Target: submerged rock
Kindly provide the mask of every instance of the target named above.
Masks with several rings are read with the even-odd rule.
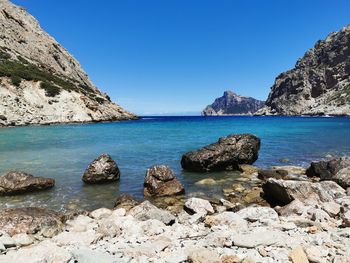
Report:
[[[174,174],[170,168],[164,165],[160,165],[158,166],[154,166],[148,169],[147,170],[146,175],[144,181],[144,196],[167,196],[178,195],[182,194],[186,191],[180,181],[176,178]]]
[[[17,208],[5,209],[0,211],[0,229],[5,232],[12,236],[13,235],[22,233],[31,234],[38,234],[42,235],[46,237],[51,237],[56,234],[62,229],[64,220],[65,218],[63,214],[48,209],[33,207],[27,207],[25,208]]]
[[[258,173],[258,178],[262,180],[265,180],[269,178],[282,179],[286,178],[288,175],[288,171],[281,169],[271,169],[267,170],[259,170]]]
[[[43,190],[48,189],[53,187],[55,183],[55,180],[50,178],[37,177],[23,172],[16,171],[12,171],[0,177],[0,195],[11,195]]]
[[[120,178],[120,172],[118,167],[116,163],[111,157],[111,156],[107,154],[103,154],[97,158],[89,165],[84,174],[82,179],[85,183],[90,184],[104,183],[109,182],[118,181]]]
[[[116,200],[114,205],[114,209],[123,208],[127,211],[128,211],[132,208],[140,204],[142,201],[136,198],[129,194],[125,193],[119,195]]]
[[[260,139],[254,135],[248,134],[242,134],[240,135],[230,135],[219,139],[218,142],[208,145],[196,151],[192,151],[187,153],[182,156],[181,164],[183,169],[190,171],[201,172],[232,170],[240,170],[239,164],[253,164],[258,158],[258,152],[260,148]]]

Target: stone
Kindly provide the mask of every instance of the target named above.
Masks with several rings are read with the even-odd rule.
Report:
[[[242,261],[241,258],[236,255],[223,255],[221,258],[221,262],[224,263],[238,263]]]
[[[17,246],[27,246],[33,244],[35,240],[32,236],[24,233],[19,233],[21,234],[16,234],[12,236],[12,238]]]
[[[325,160],[316,162],[312,162],[310,166],[306,171],[307,176],[310,177],[317,177],[321,179],[322,180],[332,180],[333,177],[342,169],[350,166],[350,157],[339,157],[329,160]]]
[[[288,171],[280,169],[271,169],[267,170],[259,170],[258,173],[258,178],[261,180],[265,180],[269,178],[281,179],[285,179],[288,175]]]
[[[348,211],[342,215],[343,226],[348,227],[350,227],[350,210]]]
[[[321,208],[331,216],[334,217],[340,213],[341,207],[340,205],[335,202],[325,202],[321,204],[323,205],[322,206]]]
[[[159,166],[154,166],[148,169],[147,170],[146,175],[144,181],[144,196],[156,196],[161,197],[166,196],[179,195],[184,194],[185,190],[181,183],[176,177],[172,170],[168,166],[162,165],[157,165]]]
[[[118,167],[116,163],[109,154],[102,154],[91,163],[90,164],[86,170],[82,178],[83,182],[89,184],[94,184],[111,182],[118,181],[120,178],[120,172]]]
[[[242,218],[250,222],[254,222],[258,221],[262,223],[267,223],[278,222],[279,218],[277,213],[274,209],[267,207],[255,207],[254,206],[250,207],[244,208],[237,212],[237,216],[238,215]]]
[[[16,242],[12,237],[5,235],[4,235],[0,237],[0,243],[4,245],[6,249],[7,248],[14,247],[16,246]]]
[[[1,28],[0,34],[7,37],[0,39],[2,61],[11,63],[15,69],[11,74],[17,77],[15,84],[5,75],[1,76],[0,126],[12,126],[33,124],[78,123],[135,119],[138,117],[111,101],[110,97],[96,88],[75,58],[61,45],[57,41],[41,28],[40,23],[25,9],[12,3],[12,1],[1,1],[2,14],[0,18]]]
[[[98,220],[104,218],[105,218],[111,215],[112,214],[112,210],[105,208],[101,208],[97,209],[91,212],[90,215],[93,218]]]
[[[301,201],[305,204],[311,203],[312,204],[324,202],[331,202],[335,199],[345,196],[345,190],[338,185],[334,182],[330,181],[325,181],[318,183],[314,183],[303,181],[279,180],[273,178],[269,178],[262,186],[264,192],[265,198],[267,198],[269,202],[280,205],[284,205],[288,204],[294,200],[297,199]]]
[[[129,210],[127,214],[132,216],[137,219],[143,221],[151,219],[155,219],[160,221],[167,225],[172,225],[175,221],[175,217],[170,213],[164,210],[162,210],[153,205],[148,201],[145,201],[140,204]]]
[[[118,262],[118,258],[115,257],[107,253],[102,252],[82,247],[81,248],[73,249],[71,252],[73,257],[76,261],[77,262],[90,263],[94,263],[98,262],[101,263],[105,263]]]
[[[295,248],[289,253],[289,256],[290,260],[294,263],[308,263],[309,261],[302,247],[300,246],[299,246]]]
[[[49,189],[53,187],[55,183],[55,180],[50,178],[37,177],[23,172],[17,171],[12,171],[0,177],[0,195],[12,195],[38,191]]]
[[[188,261],[191,263],[221,263],[221,261],[219,255],[215,252],[214,251],[202,248],[203,249],[199,249],[193,250],[189,253],[188,257]]]
[[[238,213],[230,212],[222,212],[222,213],[209,216],[206,216],[204,221],[205,225],[212,227],[213,226],[227,226],[231,228],[236,228],[243,229],[247,228],[247,223]]]
[[[205,116],[212,116],[233,115],[251,115],[264,106],[264,102],[250,97],[241,96],[231,91],[225,91],[222,97],[215,99],[213,104],[207,106],[201,113]]]
[[[249,134],[242,134],[240,135],[230,135],[219,139],[218,142],[208,145],[196,151],[192,151],[187,153],[182,156],[181,163],[183,169],[188,171],[201,172],[232,170],[240,170],[239,164],[253,164],[258,158],[258,152],[260,148],[260,139],[253,135]]]
[[[259,246],[270,246],[272,245],[277,246],[281,246],[285,244],[286,240],[286,235],[282,233],[284,232],[273,230],[259,230],[259,231],[247,233],[239,234],[235,234],[233,237],[233,245],[238,247],[249,248],[253,248]]]
[[[218,182],[212,178],[206,178],[204,179],[203,179],[195,183],[197,185],[216,185]]]
[[[305,249],[305,253],[309,261],[313,263],[325,263],[327,262],[323,259],[321,258],[323,257],[321,252],[318,247],[314,246],[310,246]]]
[[[347,167],[340,170],[332,177],[332,181],[336,182],[338,184],[344,188],[346,189],[346,188],[350,187],[350,166]]]
[[[191,213],[195,213],[202,214],[206,215],[208,213],[213,214],[214,212],[214,210],[212,206],[208,200],[206,200],[194,197],[189,199],[185,202],[185,209]]]
[[[120,195],[119,195],[116,200],[114,205],[114,209],[123,208],[127,211],[128,211],[132,208],[140,204],[142,201],[136,198],[129,194],[124,193]]]
[[[284,166],[272,166],[271,169],[280,170],[284,170],[288,172],[288,174],[303,175],[307,174],[306,173],[306,169],[305,168],[300,166],[295,166],[288,165]]]
[[[25,208],[13,208],[5,209],[0,211],[0,229],[6,232],[12,236],[16,234],[22,233],[33,234],[41,234],[45,236],[49,235],[54,235],[58,233],[62,230],[64,219],[65,219],[63,214],[48,209],[31,207]]]

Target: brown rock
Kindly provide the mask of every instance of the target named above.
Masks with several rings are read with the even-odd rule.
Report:
[[[286,178],[288,175],[288,171],[280,169],[270,169],[266,170],[259,170],[258,173],[258,178],[262,180],[265,180],[269,178],[282,179]]]
[[[43,190],[48,189],[53,187],[55,183],[54,179],[39,177],[33,176],[23,172],[12,171],[0,177],[0,195],[11,195]]]
[[[63,214],[48,209],[33,207],[28,207],[24,208],[14,208],[1,210],[0,215],[0,230],[7,232],[10,236],[21,233],[32,234],[40,234],[47,237],[51,237],[59,232],[63,226],[65,218]]]
[[[159,196],[157,197],[166,196],[179,195],[185,192],[184,188],[180,181],[176,178],[174,174],[170,168],[164,165],[160,165],[158,166],[154,166],[148,169],[144,181],[144,195],[147,196]]]
[[[299,246],[295,248],[289,253],[289,256],[290,260],[294,263],[308,263],[309,261],[302,247],[300,246]]]
[[[140,204],[141,202],[142,201],[138,199],[129,194],[128,194],[122,193],[124,194],[119,195],[116,200],[115,202],[114,209],[123,208],[127,211],[128,211],[132,208]]]
[[[225,255],[221,257],[221,262],[224,263],[237,263],[241,262],[241,259],[236,255]]]
[[[118,181],[120,177],[120,172],[118,167],[115,161],[107,154],[103,154],[97,158],[89,165],[84,174],[82,179],[85,183],[90,184],[94,184]]]

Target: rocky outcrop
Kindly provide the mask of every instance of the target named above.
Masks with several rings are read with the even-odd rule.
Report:
[[[324,160],[316,162],[312,162],[310,166],[306,171],[307,176],[312,177],[317,177],[321,180],[330,180],[334,181],[340,185],[345,188],[350,187],[350,157],[340,157],[329,160]]]
[[[209,105],[203,110],[202,115],[207,116],[235,115],[250,115],[254,113],[258,110],[263,107],[265,102],[249,97],[241,96],[231,91],[225,91],[222,97],[215,99],[213,104]]]
[[[248,134],[242,134],[240,135],[229,135],[229,136],[220,138],[217,143],[214,143],[204,147],[199,150],[189,152],[183,155],[181,161],[182,168],[189,171],[204,172],[212,171],[235,170],[240,170],[239,164],[253,164],[258,158],[258,152],[260,148],[260,139],[254,135]]]
[[[111,182],[118,181],[120,177],[120,172],[118,167],[116,163],[109,154],[103,154],[97,158],[89,165],[84,174],[82,178],[83,181],[88,184],[94,184]]]
[[[38,191],[48,189],[53,187],[55,183],[55,180],[50,178],[46,178],[33,176],[23,172],[16,171],[12,171],[0,177],[0,195],[12,195]]]
[[[76,59],[53,38],[42,29],[36,19],[24,9],[13,4],[6,0],[0,0],[0,7],[0,125],[8,125],[44,124],[55,123],[108,121],[134,119],[136,116],[113,103],[108,96],[97,89],[83,70]]]
[[[350,26],[346,26],[338,32],[329,34],[325,40],[318,41],[313,48],[308,51],[296,64],[294,68],[281,74],[277,77],[266,102],[266,106],[257,112],[258,115],[350,115]]]
[[[144,196],[156,196],[160,197],[164,196],[168,196],[184,194],[185,190],[181,182],[177,179],[172,170],[168,167],[164,165],[160,165],[158,166],[154,166],[148,169],[147,170],[146,175],[144,181]]]
[[[51,237],[58,234],[62,229],[65,218],[63,214],[47,209],[32,207],[25,208],[17,208],[5,209],[0,211],[0,229],[7,233],[11,236],[22,233],[31,234],[41,235],[45,237]]]

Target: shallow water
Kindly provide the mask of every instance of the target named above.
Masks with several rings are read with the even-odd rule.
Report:
[[[201,147],[231,133],[253,133],[263,139],[259,158],[255,165],[263,167],[274,165],[298,165],[307,166],[312,160],[321,159],[328,155],[343,155],[350,154],[350,118],[312,118],[290,117],[157,117],[151,118],[147,117],[138,121],[76,125],[38,126],[0,129],[0,173],[10,170],[22,170],[35,175],[51,177],[57,181],[54,189],[34,194],[6,197],[0,197],[0,207],[36,205],[60,209],[111,207],[117,195],[123,191],[142,197],[143,178],[146,170],[150,165],[165,164],[171,167],[185,185],[188,194],[203,192],[213,195],[221,194],[222,186],[199,186],[194,183],[208,177],[229,179],[227,184],[231,184],[239,175],[234,172],[227,172],[203,175],[183,172],[180,165],[181,155],[187,151]],[[84,186],[81,177],[88,164],[101,153],[109,153],[116,160],[121,171],[121,182],[107,185]]]

